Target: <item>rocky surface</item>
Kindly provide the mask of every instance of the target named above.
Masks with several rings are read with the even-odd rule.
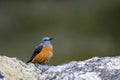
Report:
[[[20,60],[19,60],[15,58],[11,58],[4,56],[0,56],[0,77],[1,75],[0,80],[38,80],[38,76],[36,72],[36,69],[33,67],[27,65]]]
[[[82,61],[73,61],[62,65],[52,66],[46,65],[34,64],[32,63],[26,64],[20,60],[18,60],[15,58],[11,58],[4,56],[0,56],[0,80],[120,80],[120,57],[104,57],[100,58],[98,57],[94,57],[90,59]]]

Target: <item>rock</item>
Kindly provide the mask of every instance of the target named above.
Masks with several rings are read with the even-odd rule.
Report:
[[[33,80],[120,80],[120,56],[116,57],[104,57],[100,58],[98,57],[94,57],[90,59],[83,61],[74,61],[61,65],[54,66],[46,65],[34,64],[32,63],[26,64],[20,60],[19,60],[15,58],[11,58],[4,56],[0,56],[0,80]]]
[[[0,56],[0,73],[1,71],[0,76],[1,74],[0,80],[5,80],[3,79],[8,80],[38,80],[38,76],[36,72],[36,69],[33,67],[27,65],[20,60],[19,60],[15,58],[11,58],[4,56]]]

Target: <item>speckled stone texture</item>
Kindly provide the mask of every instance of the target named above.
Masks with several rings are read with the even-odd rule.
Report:
[[[55,66],[40,65],[36,65],[37,72],[39,73],[39,80],[43,80],[43,79],[47,80],[51,79],[52,80],[120,80],[120,57],[105,57],[101,58],[96,57],[83,61],[78,61],[80,62],[74,61],[73,61],[69,63],[61,65]]]
[[[37,75],[38,79],[41,80],[120,80],[120,56],[116,56],[118,57],[104,57],[100,58],[98,57],[94,57],[90,59],[82,61],[74,61],[61,65],[53,66],[47,65],[43,65],[30,63],[26,65],[28,69],[27,70],[31,69],[32,67],[33,71],[35,68]],[[4,76],[6,76],[2,70],[0,68],[0,76],[1,74],[3,79]],[[33,76],[36,75],[36,74],[32,74]],[[32,80],[36,80],[35,78]],[[32,72],[31,70],[31,72],[30,75]],[[1,73],[2,71],[2,74]]]

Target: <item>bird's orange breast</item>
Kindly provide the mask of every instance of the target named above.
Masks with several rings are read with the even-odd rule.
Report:
[[[48,62],[49,62],[49,61],[53,54],[53,47],[51,46],[43,46],[42,51],[41,49],[40,53],[38,53],[35,57],[32,62],[39,63],[43,63],[44,64]]]

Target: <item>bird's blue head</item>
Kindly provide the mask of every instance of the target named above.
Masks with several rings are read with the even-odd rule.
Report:
[[[43,46],[44,45],[47,46],[51,46],[51,41],[53,38],[48,37],[44,37],[41,42]]]

